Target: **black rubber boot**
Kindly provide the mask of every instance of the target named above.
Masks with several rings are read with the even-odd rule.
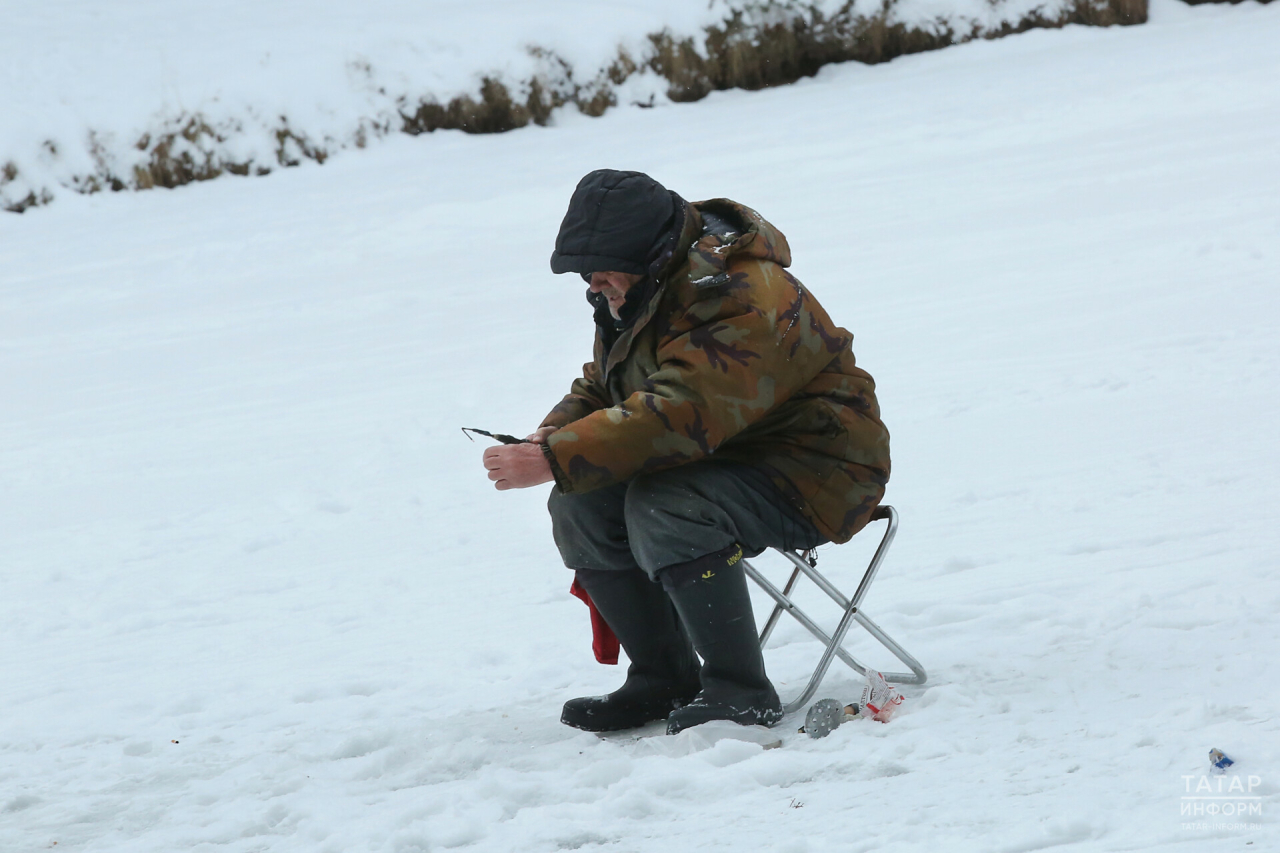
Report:
[[[571,699],[564,704],[561,722],[575,728],[596,732],[613,731],[638,727],[655,720],[666,719],[672,710],[693,699],[700,689],[697,659],[670,601],[660,585],[651,581],[643,571],[636,569],[623,571],[577,570],[576,577],[616,636],[631,662],[624,685],[609,695]]]
[[[663,569],[660,576],[698,653],[704,661],[701,671],[702,690],[692,702],[672,712],[668,719],[668,735],[713,720],[728,720],[740,724],[773,726],[782,720],[783,712],[779,697],[766,675],[742,564],[743,550],[736,545],[697,560]]]

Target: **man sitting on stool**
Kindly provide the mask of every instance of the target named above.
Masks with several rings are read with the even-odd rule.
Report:
[[[845,542],[866,524],[882,498],[890,471],[888,433],[880,419],[872,378],[855,364],[850,333],[835,325],[810,292],[786,270],[791,256],[784,236],[753,210],[724,198],[690,204],[643,173],[599,169],[580,180],[561,226],[550,262],[554,273],[577,272],[588,282],[596,327],[594,358],[527,443],[488,448],[483,461],[498,490],[556,482],[548,503],[557,549],[631,660],[625,685],[607,696],[572,699],[563,706],[562,723],[590,731],[623,730],[666,718],[670,735],[712,719],[773,726],[783,718],[779,697],[766,676],[741,560],[769,548],[808,549],[827,541]]]

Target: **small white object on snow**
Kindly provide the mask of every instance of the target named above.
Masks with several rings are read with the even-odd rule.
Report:
[[[888,684],[881,673],[870,670],[867,674],[867,683],[863,689],[858,705],[861,710],[861,715],[883,723],[887,723],[905,699],[896,688]]]

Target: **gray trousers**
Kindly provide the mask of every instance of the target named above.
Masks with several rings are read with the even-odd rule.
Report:
[[[655,581],[660,570],[697,559],[739,543],[749,558],[771,547],[808,549],[826,541],[806,518],[786,502],[757,470],[744,465],[704,460],[649,474],[638,475],[627,482],[581,494],[563,494],[553,489],[548,502],[554,539],[566,566],[572,569],[619,570],[641,568]]]

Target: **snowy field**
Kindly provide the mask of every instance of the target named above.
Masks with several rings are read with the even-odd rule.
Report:
[[[1192,7],[1156,0],[1148,27],[1044,31],[866,66],[833,67],[796,86],[587,119],[574,115],[505,135],[399,137],[320,165],[157,192],[60,197],[56,204],[0,221],[0,852],[33,851],[685,851],[1266,851],[1280,849],[1280,580],[1276,571],[1280,400],[1280,6]],[[691,199],[726,195],[755,207],[790,237],[797,274],[856,339],[858,359],[876,378],[896,462],[888,496],[903,526],[866,609],[929,669],[891,724],[851,723],[816,741],[784,721],[782,750],[732,742],[677,759],[559,725],[562,701],[617,686],[623,670],[594,664],[587,618],[551,545],[543,491],[494,492],[460,426],[530,431],[590,354],[590,315],[579,280],[551,276],[546,259],[576,178],[598,166],[644,169]],[[766,658],[784,699],[796,693],[820,647],[784,621]],[[1193,800],[1214,746],[1236,759],[1231,800]],[[822,566],[847,585],[872,548],[875,527],[849,545],[824,549]],[[839,667],[818,694],[853,700],[860,682]],[[1253,816],[1185,816],[1185,804],[1224,810],[1245,802]],[[851,650],[889,669],[893,659],[856,636]]]

